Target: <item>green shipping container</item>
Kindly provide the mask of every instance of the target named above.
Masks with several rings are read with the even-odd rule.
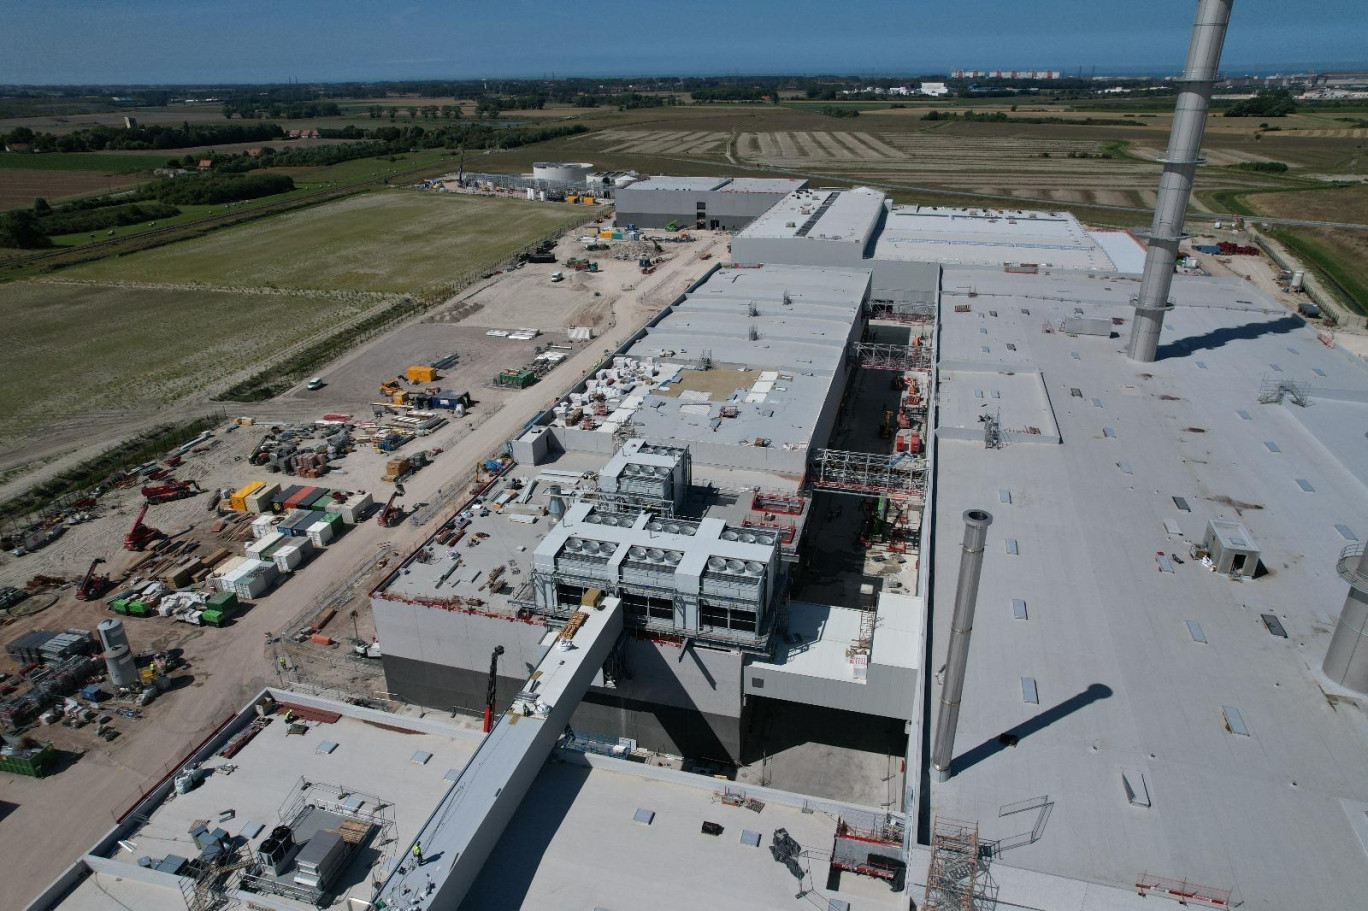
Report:
[[[326,522],[332,529],[335,536],[341,534],[346,526],[340,513],[327,512],[321,517],[321,521]]]
[[[313,510],[323,510],[329,507],[332,503],[332,491],[327,489],[320,489],[320,495],[307,504],[306,508]]]
[[[128,615],[128,599],[119,599],[112,603],[111,607],[114,612],[123,615]]]
[[[130,601],[128,604],[128,614],[134,616],[147,616],[150,612],[148,606],[144,603],[140,601]]]
[[[205,605],[209,608],[216,609],[222,611],[228,611],[238,606],[238,599],[235,592],[227,592],[221,591],[213,593],[207,600]]]
[[[201,621],[206,624],[220,627],[225,618],[225,612],[211,608],[207,608],[201,614]]]
[[[0,755],[0,770],[36,778],[44,777],[55,763],[57,758],[56,753],[51,742],[44,742],[38,750],[25,750],[15,755]]]

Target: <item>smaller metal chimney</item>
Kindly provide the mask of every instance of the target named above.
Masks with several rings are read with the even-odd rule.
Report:
[[[944,680],[942,687],[932,755],[932,773],[937,781],[945,781],[950,777],[955,737],[965,674],[967,657],[975,610],[987,529],[994,519],[986,510],[972,509],[964,512],[965,531]]]
[[[564,515],[566,510],[566,503],[559,484],[552,484],[548,486],[548,510],[553,522],[559,522]]]
[[[1336,683],[1360,693],[1368,693],[1368,548],[1361,544],[1351,546],[1342,551],[1337,567],[1340,576],[1349,583],[1350,588],[1322,666],[1324,673]]]

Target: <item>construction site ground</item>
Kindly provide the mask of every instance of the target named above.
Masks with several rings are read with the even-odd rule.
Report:
[[[495,452],[510,437],[713,264],[699,257],[724,255],[727,235],[700,233],[697,242],[667,246],[671,259],[650,275],[608,253],[599,258],[601,272],[550,288],[549,275],[565,266],[534,265],[500,276],[454,299],[419,329],[401,327],[348,356],[342,365],[321,374],[330,384],[316,394],[297,390],[240,412],[275,421],[307,422],[338,409],[368,420],[375,385],[434,352],[454,346],[462,358],[440,386],[467,384],[478,403],[470,414],[398,450],[443,449],[431,464],[405,482],[404,520],[387,529],[371,519],[355,527],[223,628],[196,627],[166,618],[129,618],[124,622],[135,652],[180,648],[187,663],[174,687],[136,719],[118,719],[121,736],[108,744],[81,730],[49,726],[33,732],[69,752],[60,773],[41,780],[4,775],[0,822],[0,879],[19,906],[44,887],[190,752],[264,685],[281,681],[367,698],[382,697],[378,664],[346,655],[353,633],[350,610],[357,610],[356,631],[366,640],[372,631],[365,593],[387,566],[414,547],[459,506],[475,462]],[[94,556],[110,561],[100,569],[117,578],[142,556],[122,550],[122,540],[142,499],[135,488],[103,496],[95,516],[34,555],[0,557],[0,584],[21,586],[38,574],[78,580]],[[479,385],[501,367],[521,364],[536,344],[485,336],[484,328],[542,327],[524,317],[539,312],[546,329],[601,322],[603,333],[537,383],[524,390],[495,390]],[[218,428],[206,453],[189,455],[174,477],[195,480],[206,490],[237,487],[256,478],[296,483],[248,464],[247,457],[266,428],[260,423],[253,427]],[[208,494],[150,508],[146,522],[168,534],[200,541],[199,555],[227,546],[239,553],[250,532],[242,518],[215,533],[216,515],[207,510]],[[5,623],[0,632],[5,643],[31,629],[93,628],[108,614],[102,601],[78,602],[69,583],[49,608]],[[390,492],[380,475],[389,456],[362,445],[314,484],[334,489],[370,491],[382,503]],[[267,640],[290,632],[324,600],[340,609],[325,631],[342,645],[297,647]],[[442,316],[459,312],[479,293],[485,306],[452,326]]]

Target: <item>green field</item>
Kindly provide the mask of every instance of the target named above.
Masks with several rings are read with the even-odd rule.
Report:
[[[215,292],[38,282],[0,284],[0,312],[4,321],[3,339],[10,352],[0,362],[0,444],[10,444],[18,434],[92,411],[154,408],[221,382],[223,378],[375,304],[370,298],[318,295]]]
[[[495,261],[520,246],[558,230],[576,215],[564,205],[393,189],[369,193],[152,250],[71,268],[63,276],[87,281],[132,281],[173,284],[198,283],[223,287],[271,287],[353,291],[406,292],[457,277],[468,270]]]
[[[0,169],[75,171],[89,171],[107,174],[117,174],[152,170],[165,167],[169,157],[180,157],[172,150],[162,154],[130,153],[102,153],[88,152],[31,154],[27,153],[0,153]]]

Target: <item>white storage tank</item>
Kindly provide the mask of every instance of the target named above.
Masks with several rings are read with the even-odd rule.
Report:
[[[534,162],[533,169],[533,179],[571,183],[586,183],[594,169],[594,164],[582,162],[577,163],[557,162]]]
[[[103,651],[107,652],[115,647],[122,646],[126,648],[130,647],[122,619],[115,617],[102,620],[97,626],[97,630]]]
[[[136,665],[130,649],[127,645],[118,645],[105,652],[106,665],[110,683],[117,687],[126,687],[135,685],[138,681]]]

